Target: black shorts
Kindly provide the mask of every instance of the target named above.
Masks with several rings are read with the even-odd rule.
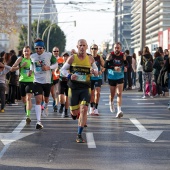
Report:
[[[91,80],[91,90],[94,90],[95,87],[101,87],[102,83],[102,79],[98,79],[100,80]]]
[[[70,105],[70,109],[71,111],[79,109],[80,105],[84,105],[88,106],[89,102],[90,104],[91,89],[92,88],[77,90],[69,88],[68,93],[69,101]]]
[[[65,96],[68,96],[68,88],[67,81],[59,81],[59,87],[58,88],[59,94],[65,94]]]
[[[57,80],[53,80],[53,85],[57,84],[59,81],[59,79],[55,79]]]
[[[34,87],[34,86],[33,82],[19,82],[19,86],[21,95],[23,97],[25,97],[27,93],[33,93]]]
[[[123,84],[124,82],[124,78],[119,79],[115,80],[108,79],[108,82],[110,86],[117,86],[117,84]]]
[[[49,97],[51,88],[51,84],[44,84],[36,83],[35,81],[34,86],[34,96],[41,95],[45,94],[44,95],[45,97]]]

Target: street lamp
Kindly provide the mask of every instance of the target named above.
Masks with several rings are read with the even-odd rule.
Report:
[[[44,31],[42,35],[42,41],[44,38],[45,34],[49,28],[49,31],[47,37],[47,52],[49,52],[49,40],[52,26],[56,24],[57,23],[53,23],[49,25]],[[76,21],[68,21],[66,22],[57,22],[60,23],[68,23],[73,22],[75,27],[76,25]]]
[[[28,33],[27,37],[28,41],[27,39],[28,43],[28,47],[29,45],[31,49],[31,0],[28,0]]]
[[[37,23],[37,38],[39,38],[39,25],[41,14],[44,8],[47,1],[47,0],[44,2],[44,4],[39,14],[38,20]]]

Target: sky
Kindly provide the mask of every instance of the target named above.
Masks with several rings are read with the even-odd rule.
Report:
[[[92,43],[96,43],[100,47],[103,41],[112,41],[113,37],[112,38],[113,28],[113,18],[114,14],[113,9],[113,4],[111,0],[100,0],[92,1],[86,0],[76,1],[78,0],[71,1],[61,0],[63,1],[56,0],[56,3],[64,2],[72,2],[75,4],[56,4],[58,12],[58,24],[60,27],[64,32],[66,36],[66,50],[69,51],[74,48],[75,49],[76,49],[77,41],[80,39],[86,39],[89,47]],[[68,22],[70,21],[76,21],[76,26],[75,28],[74,22]],[[96,2],[94,3],[85,3],[87,2]]]

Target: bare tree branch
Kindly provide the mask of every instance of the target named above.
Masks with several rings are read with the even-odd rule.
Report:
[[[21,4],[20,0],[0,0],[0,33],[5,33],[9,34],[15,30],[17,30],[19,22],[17,21],[17,17],[16,13],[19,11],[19,7],[21,7],[20,4]]]

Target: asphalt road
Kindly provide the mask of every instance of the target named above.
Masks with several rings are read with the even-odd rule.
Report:
[[[0,113],[0,170],[50,170],[54,169],[59,170],[72,169],[76,170],[80,169],[91,170],[169,170],[170,164],[170,111],[167,109],[168,97],[141,99],[142,94],[136,90],[125,91],[123,94],[123,102],[122,109],[124,113],[124,117],[120,119],[115,118],[115,114],[109,112],[109,89],[108,85],[103,85],[102,87],[100,103],[98,105],[100,116],[88,116],[87,128],[84,127],[83,136],[87,142],[83,144],[78,144],[75,142],[77,129],[77,120],[75,121],[70,118],[61,118],[61,114],[52,112],[52,101],[50,98],[49,111],[49,117],[41,119],[45,129],[37,130],[35,128],[36,121],[34,108],[32,111],[32,121],[30,125],[25,126],[25,118],[23,106],[21,102],[15,106],[6,106],[5,113]]]

